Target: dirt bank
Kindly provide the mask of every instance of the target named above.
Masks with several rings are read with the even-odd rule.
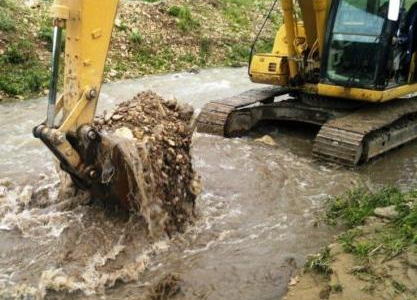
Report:
[[[319,299],[340,300],[372,300],[417,299],[417,192],[402,193],[394,189],[384,189],[375,193],[363,191],[355,191],[331,200],[327,215],[329,221],[342,224],[350,228],[337,237],[336,241],[316,255],[310,257],[300,275],[293,278],[289,284],[289,290],[287,296],[283,299],[290,300],[302,299],[307,300]]]
[[[121,0],[105,71],[105,81],[129,78],[150,74],[189,70],[195,72],[200,67],[229,66],[237,66],[247,63],[251,44],[271,3],[267,0],[206,0],[202,1],[186,0],[155,1],[145,0],[131,1]],[[0,101],[33,97],[47,94],[52,38],[51,20],[48,12],[53,1],[27,0],[0,0]],[[258,50],[263,51],[270,50],[274,31],[281,21],[278,10],[260,40]]]

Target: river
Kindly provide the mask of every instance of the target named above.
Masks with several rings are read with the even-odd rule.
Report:
[[[174,299],[213,299],[244,300],[281,299],[295,270],[303,265],[307,255],[315,252],[331,240],[336,232],[318,220],[327,199],[357,185],[375,188],[381,185],[398,185],[405,190],[416,185],[417,144],[413,143],[386,155],[353,172],[340,167],[323,165],[313,160],[310,155],[315,129],[298,126],[271,126],[259,128],[245,138],[227,139],[196,133],[193,139],[193,158],[196,171],[202,176],[205,190],[197,202],[197,219],[185,233],[175,235],[172,239],[149,240],[142,222],[133,216],[98,205],[84,205],[74,198],[60,204],[57,198],[58,179],[51,155],[40,142],[31,137],[31,129],[46,116],[46,99],[37,99],[0,105],[0,296],[4,298],[36,299],[150,299],[149,289],[168,276],[174,274],[182,291]],[[233,95],[257,86],[249,82],[245,69],[204,69],[197,74],[185,73],[150,76],[138,79],[106,84],[102,89],[99,111],[111,107],[117,102],[131,98],[140,91],[152,90],[166,98],[174,97],[199,109],[209,100]],[[271,135],[278,144],[273,147],[254,141],[265,134]]]

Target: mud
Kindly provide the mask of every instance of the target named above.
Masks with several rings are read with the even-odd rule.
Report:
[[[184,231],[186,227],[194,217],[195,198],[201,193],[201,183],[192,166],[191,147],[192,129],[190,125],[194,110],[190,105],[180,105],[174,100],[166,101],[154,93],[150,92],[142,92],[132,99],[121,103],[113,110],[104,112],[101,117],[96,118],[95,125],[101,134],[114,135],[129,141],[135,145],[132,151],[124,144],[122,150],[124,158],[123,164],[130,164],[124,168],[130,171],[127,180],[129,184],[129,190],[124,191],[129,194],[128,208],[137,211],[147,222],[149,231],[152,235],[159,236],[165,231],[169,236],[178,231]],[[126,181],[123,176],[121,180]]]

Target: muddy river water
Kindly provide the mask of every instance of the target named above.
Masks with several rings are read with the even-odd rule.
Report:
[[[45,117],[45,99],[0,105],[0,299],[37,299],[148,299],[150,288],[172,273],[178,278],[181,291],[174,299],[280,299],[285,293],[287,284],[296,268],[303,265],[306,255],[316,251],[330,240],[335,232],[317,220],[329,195],[339,194],[358,183],[372,188],[385,184],[397,184],[406,189],[416,185],[417,144],[413,143],[383,157],[356,171],[321,165],[311,159],[310,152],[314,130],[288,126],[284,129],[271,126],[258,129],[246,138],[231,140],[199,134],[195,135],[193,145],[194,166],[204,181],[204,191],[197,203],[197,220],[185,233],[175,235],[172,239],[149,240],[142,222],[133,216],[98,205],[84,205],[80,199],[69,199],[62,204],[57,201],[57,178],[51,156],[45,148],[31,136],[31,129]],[[103,88],[99,110],[103,110],[144,90],[152,90],[167,98],[172,97],[191,104],[198,109],[209,100],[235,94],[254,87],[248,80],[245,69],[211,69],[196,74],[186,73],[146,77],[141,79],[107,84]],[[274,138],[278,145],[271,147],[253,140],[267,133]]]

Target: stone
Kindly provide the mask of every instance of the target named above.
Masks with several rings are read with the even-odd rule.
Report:
[[[109,75],[111,77],[115,77],[119,74],[118,73],[116,70],[112,69],[111,68]]]
[[[127,148],[132,165],[139,165],[132,174],[128,174],[129,184],[140,191],[140,195],[129,198],[133,211],[145,218],[148,225],[149,234],[156,237],[165,231],[168,235],[176,231],[184,230],[186,225],[190,223],[194,215],[193,211],[195,200],[201,192],[202,187],[199,179],[192,167],[192,162],[190,154],[191,138],[192,132],[187,129],[189,125],[187,121],[176,117],[175,113],[182,107],[172,100],[171,108],[167,106],[167,102],[156,94],[149,91],[138,94],[132,99],[118,104],[107,117],[109,121],[105,122],[104,126],[100,126],[100,119],[106,118],[106,113],[93,122],[99,130],[111,133],[122,138],[133,139],[132,143],[128,140],[128,146],[136,146]],[[184,128],[184,134],[179,134],[178,127]],[[136,147],[138,159],[133,156]],[[139,180],[142,172],[145,180]],[[178,197],[177,203],[171,201]]]
[[[114,22],[114,25],[117,27],[119,27],[123,24],[122,23],[120,18],[116,18]]]
[[[299,277],[297,276],[295,277],[290,278],[290,281],[288,285],[291,286],[292,286],[296,285],[299,281]]]
[[[255,143],[256,142],[262,143],[270,146],[275,146],[277,145],[273,138],[271,136],[267,135],[266,135],[261,138],[255,139]]]
[[[134,139],[134,136],[132,132],[129,128],[125,127],[120,127],[122,128],[119,128],[114,131],[114,135],[118,137],[129,139]]]
[[[0,199],[5,197],[7,193],[7,188],[3,186],[0,186]]]
[[[194,109],[191,105],[187,104],[185,104],[181,106],[179,113],[179,117],[185,121],[190,121],[194,114]]]
[[[113,111],[108,111],[110,112],[106,112],[104,116],[104,121],[106,122],[110,121],[114,113]]]
[[[409,265],[414,268],[417,268],[417,253],[416,253],[412,251],[408,251],[407,254],[407,261],[408,265]]]
[[[121,120],[123,117],[122,115],[116,114],[112,116],[112,120],[117,121]]]
[[[390,205],[392,206],[383,207],[379,207],[374,210],[374,215],[375,215],[381,218],[392,219],[394,219],[398,217],[399,213],[396,209],[395,205]]]
[[[177,104],[177,100],[175,99],[171,99],[167,101],[166,102],[166,106],[171,109],[174,109],[175,108]]]

